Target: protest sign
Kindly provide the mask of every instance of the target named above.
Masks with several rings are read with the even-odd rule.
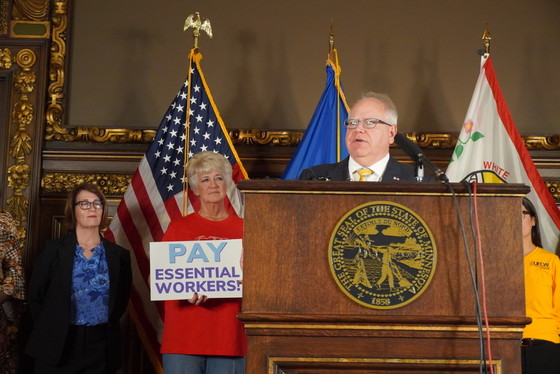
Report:
[[[242,294],[242,272],[241,265],[242,239],[233,239],[231,240],[211,240],[172,242],[150,242],[150,278],[151,300],[173,300],[190,299],[196,291],[200,295],[205,295],[211,298],[240,298]]]

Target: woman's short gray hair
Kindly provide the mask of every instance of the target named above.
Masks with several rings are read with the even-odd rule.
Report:
[[[196,154],[188,160],[186,173],[190,187],[194,190],[198,188],[198,173],[220,172],[224,177],[228,187],[233,184],[232,175],[232,168],[230,163],[223,155],[209,151],[205,151]]]

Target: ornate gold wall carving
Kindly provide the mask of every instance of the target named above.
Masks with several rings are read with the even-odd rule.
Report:
[[[551,181],[549,182],[545,182],[546,185],[548,189],[552,195],[554,199],[557,203],[560,202],[560,181]]]
[[[62,119],[64,112],[63,108],[64,90],[64,75],[66,55],[66,31],[68,23],[67,4],[66,0],[54,1],[54,8],[52,13],[51,28],[51,42],[49,64],[49,72],[48,103],[46,113],[46,121],[45,140],[60,140],[69,131],[62,127]]]
[[[266,145],[289,146],[296,146],[300,142],[304,132],[298,131],[264,131],[256,129],[243,130],[237,129],[229,130],[229,134],[234,144],[251,145]]]
[[[37,73],[31,69],[35,66],[37,58],[34,52],[29,49],[21,49],[15,54],[9,47],[0,51],[0,68],[9,69],[15,65],[13,84],[14,103],[11,110],[10,125],[14,130],[10,135],[10,139],[8,153],[13,159],[12,165],[7,168],[7,175],[8,187],[14,191],[6,201],[8,209],[19,222],[27,222],[29,202],[24,191],[29,187],[30,175],[30,166],[28,158],[32,151],[32,138],[29,129],[36,118],[35,107],[29,97],[36,88],[37,78]]]
[[[12,67],[13,61],[13,54],[11,50],[7,48],[3,48],[5,49],[0,49],[0,68],[4,69],[8,69]]]
[[[20,20],[43,21],[48,19],[49,4],[50,0],[13,0],[13,4],[12,15],[13,19]]]
[[[9,0],[0,0],[0,36],[4,36],[8,34],[9,26],[9,21],[8,23],[9,17],[9,7],[10,3]]]
[[[549,136],[543,137],[545,136],[527,136],[523,137],[525,141],[525,145],[526,145],[528,149],[538,149],[555,150],[560,149],[560,134],[554,134],[556,135]]]
[[[110,174],[58,173],[47,173],[43,175],[41,182],[41,187],[44,192],[49,193],[69,193],[78,184],[85,182],[96,183],[105,195],[115,195],[119,196],[124,194],[132,176],[127,174]]]
[[[24,195],[24,190],[28,187],[30,178],[29,172],[30,168],[29,165],[21,164],[17,164],[8,168],[8,186],[14,191],[11,197],[7,198],[7,204],[14,217],[21,222],[27,220],[27,210],[29,206],[29,201]]]

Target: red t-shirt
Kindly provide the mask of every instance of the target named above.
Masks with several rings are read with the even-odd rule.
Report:
[[[223,299],[210,299],[199,306],[192,305],[186,300],[179,300],[165,301],[164,328],[161,349],[161,353],[200,355],[245,356],[247,349],[247,340],[242,322],[237,319],[237,315],[241,312],[241,298]],[[241,239],[243,232],[243,220],[233,213],[227,219],[220,221],[213,221],[205,219],[197,213],[193,213],[179,219],[172,221],[162,239],[164,241],[222,240],[227,239]]]

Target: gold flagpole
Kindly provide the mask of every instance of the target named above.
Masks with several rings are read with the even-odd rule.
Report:
[[[336,111],[337,115],[336,122],[336,161],[339,162],[341,157],[340,156],[340,122],[339,124],[340,116],[340,97],[338,94],[339,79],[338,68],[338,57],[335,50],[334,45],[335,44],[333,26],[333,21],[331,18],[331,22],[329,36],[329,58],[334,65],[335,81],[335,86],[337,89],[337,106]]]
[[[190,28],[193,28],[193,47],[189,54],[189,64],[187,80],[187,96],[185,108],[186,112],[185,127],[185,136],[183,168],[183,177],[182,182],[183,194],[182,215],[185,216],[188,214],[188,179],[186,175],[186,171],[188,162],[188,156],[190,149],[190,124],[191,108],[190,104],[191,92],[191,79],[192,73],[191,69],[194,56],[198,51],[198,41],[200,34],[200,30],[205,31],[210,38],[212,38],[212,33],[210,21],[205,18],[201,18],[199,12],[195,12],[194,14],[189,15],[185,21],[183,32]]]

